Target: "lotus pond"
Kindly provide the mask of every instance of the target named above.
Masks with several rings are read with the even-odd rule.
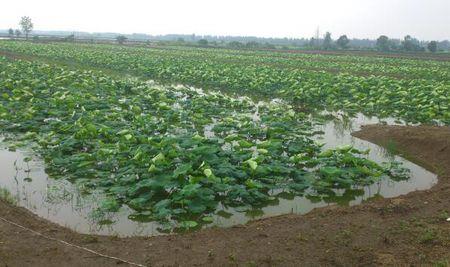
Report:
[[[84,194],[73,184],[66,180],[49,178],[45,171],[45,163],[25,150],[9,151],[3,148],[0,152],[0,160],[2,172],[2,186],[12,194],[18,205],[23,206],[42,217],[82,233],[124,236],[144,236],[161,234],[161,225],[157,222],[150,222],[128,217],[135,212],[124,204],[117,212],[99,212],[100,203],[105,199],[105,195],[97,190],[92,194]],[[391,155],[384,149],[368,142],[352,137],[349,133],[359,129],[360,125],[380,122],[375,118],[370,119],[362,115],[352,120],[350,124],[344,123],[340,120],[331,120],[317,127],[325,133],[319,140],[327,143],[324,147],[333,147],[343,144],[351,144],[355,147],[363,150],[370,149],[368,158],[379,163],[395,160],[402,163],[404,167],[410,170],[410,176],[408,180],[396,181],[386,178],[366,186],[358,186],[338,190],[319,196],[315,194],[305,194],[301,197],[290,194],[278,194],[277,201],[266,206],[244,210],[220,205],[213,216],[212,222],[204,227],[227,227],[243,223],[255,219],[291,213],[298,214],[304,214],[315,208],[338,204],[343,205],[356,205],[372,198],[383,197],[394,197],[417,190],[424,190],[429,188],[437,182],[436,175],[427,171],[419,166],[400,157]],[[34,160],[28,161],[31,156]]]
[[[256,102],[246,97],[231,97],[218,92],[207,92],[194,88],[182,86],[170,87],[133,80],[115,79],[94,71],[74,71],[47,64],[8,60],[0,57],[0,128],[4,138],[2,144],[10,150],[1,152],[3,167],[2,182],[18,199],[18,203],[49,219],[83,232],[104,233],[116,233],[120,235],[147,234],[195,229],[205,226],[226,226],[244,222],[250,219],[292,212],[303,213],[315,207],[336,203],[354,204],[375,196],[393,196],[415,190],[429,188],[435,181],[434,175],[407,161],[381,153],[378,147],[350,137],[348,128],[335,134],[331,123],[304,113],[283,101]]]
[[[0,41],[0,51],[5,51],[49,59],[53,62],[65,62],[69,65],[78,64],[90,69],[94,67],[126,73],[162,82],[175,83],[214,89],[221,88],[227,91],[269,97],[279,97],[296,104],[309,112],[323,109],[340,110],[350,113],[362,112],[368,115],[380,117],[396,117],[409,122],[434,124],[439,123],[450,124],[450,61],[448,55],[441,60],[425,60],[368,56],[304,54],[267,51],[234,50],[220,49],[206,49],[183,47],[158,47],[154,48],[110,45],[62,43],[41,43],[6,41]]]

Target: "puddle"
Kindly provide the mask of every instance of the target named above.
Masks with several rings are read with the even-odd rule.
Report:
[[[127,217],[131,212],[129,208],[124,207],[117,213],[106,214],[106,218],[96,216],[96,203],[100,203],[101,194],[82,195],[72,183],[62,180],[56,180],[48,178],[44,170],[42,161],[35,159],[28,163],[24,162],[27,153],[19,150],[15,152],[8,151],[3,149],[0,153],[0,187],[7,189],[16,199],[18,205],[26,208],[39,216],[82,233],[124,236],[141,236],[158,235],[158,224],[150,222],[145,223],[132,221]],[[355,147],[363,150],[370,149],[369,158],[379,163],[394,159],[403,163],[403,166],[411,170],[411,180],[397,182],[387,179],[367,187],[336,191],[337,195],[317,201],[303,197],[280,199],[276,205],[265,207],[260,210],[251,212],[239,212],[234,209],[223,209],[228,215],[224,217],[219,215],[215,216],[212,226],[226,227],[247,222],[253,219],[268,217],[289,213],[304,214],[315,208],[336,204],[355,205],[374,197],[394,197],[414,191],[428,189],[438,181],[436,175],[413,163],[399,157],[390,155],[386,150],[378,146],[351,136],[350,133],[360,129],[361,125],[367,124],[378,123],[378,119],[358,115],[357,117],[348,121],[336,120],[317,127],[317,129],[325,132],[318,141],[325,143],[325,149],[345,144],[351,144]],[[395,124],[394,120],[383,120],[390,124]],[[107,224],[99,223],[100,218],[103,222],[111,222]]]
[[[368,158],[378,163],[387,162],[391,160],[395,160],[403,163],[402,166],[407,168],[411,171],[409,180],[396,182],[388,179],[377,184],[365,188],[366,194],[364,197],[369,197],[378,191],[384,197],[394,197],[418,190],[423,190],[431,188],[437,181],[437,175],[399,156],[395,156],[391,154],[384,148],[379,146],[352,136],[351,133],[360,130],[362,125],[374,124],[382,122],[391,125],[401,125],[403,124],[393,119],[385,119],[381,120],[375,117],[370,118],[358,113],[358,115],[347,123],[340,121],[331,121],[318,128],[325,132],[319,141],[325,143],[324,148],[327,149],[342,145],[350,144],[359,149],[363,150],[370,149]],[[363,199],[353,201],[349,204],[359,204]]]
[[[7,189],[16,200],[18,205],[26,208],[36,214],[51,221],[81,233],[108,235],[130,236],[143,235],[150,235],[156,233],[156,229],[157,225],[147,224],[131,221],[127,217],[131,210],[124,207],[119,212],[115,213],[107,214],[107,218],[102,217],[102,219],[108,219],[115,222],[111,225],[103,225],[99,223],[94,212],[97,207],[96,203],[100,203],[102,197],[101,194],[81,195],[78,189],[74,185],[67,181],[48,178],[43,167],[44,163],[38,159],[34,159],[27,165],[23,160],[28,156],[27,153],[19,150],[14,152],[3,150],[0,153],[0,187]]]

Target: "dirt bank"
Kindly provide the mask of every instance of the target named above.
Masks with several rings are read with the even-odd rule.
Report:
[[[190,234],[143,238],[121,238],[81,235],[38,218],[26,210],[0,201],[0,217],[16,222],[52,237],[60,239],[104,253],[149,266],[233,265],[246,266],[268,266],[272,265],[291,266],[308,266],[326,265],[345,266],[354,265],[367,266],[384,264],[389,265],[409,265],[434,264],[446,267],[450,262],[450,223],[445,220],[450,217],[450,127],[403,127],[375,125],[365,127],[359,132],[355,136],[393,149],[431,170],[439,174],[439,183],[430,190],[412,193],[392,199],[379,199],[355,207],[332,207],[316,210],[306,215],[290,215],[261,220],[242,226],[225,229],[209,229]],[[50,240],[45,239],[0,220],[0,266],[113,266],[120,263],[115,260],[102,258],[78,249]]]

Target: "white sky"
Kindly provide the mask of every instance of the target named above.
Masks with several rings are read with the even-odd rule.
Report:
[[[131,0],[125,1],[109,0],[2,0],[0,4],[0,29],[17,28],[20,17],[26,15],[31,17],[37,30],[62,30],[96,32],[110,32],[160,34],[178,33],[182,34],[245,35],[268,37],[312,37],[318,25],[322,34],[329,30],[335,40],[340,34],[346,34],[351,38],[376,38],[382,34],[395,38],[401,38],[407,34],[426,40],[437,40],[450,39],[450,0],[275,0],[208,0]]]

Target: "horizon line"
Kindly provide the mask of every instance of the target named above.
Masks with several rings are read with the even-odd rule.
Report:
[[[286,36],[282,37],[268,36],[246,35],[225,35],[215,34],[207,33],[209,34],[189,33],[164,33],[154,34],[139,32],[125,33],[121,32],[105,31],[96,31],[74,30],[48,30],[36,29],[31,32],[35,31],[42,32],[60,32],[75,33],[98,34],[106,34],[129,35],[138,35],[157,36],[180,35],[188,35],[216,37],[252,38],[271,39],[290,39],[299,40],[304,39],[309,40],[316,37],[313,36],[309,37],[292,37]],[[381,36],[386,36],[390,39],[395,40],[401,40],[408,35],[420,41],[428,42],[433,41],[443,42],[446,41],[450,41],[450,39],[421,39],[411,34],[407,34],[402,37],[389,37],[388,35],[382,34],[377,37],[368,38],[370,37],[363,38],[359,37],[352,37],[347,34],[343,34],[338,36],[347,35],[348,39],[365,40],[375,40]],[[18,29],[16,28],[7,28],[3,29],[0,29],[0,31],[6,31],[6,32],[10,29]],[[322,34],[320,39],[318,40],[323,39],[323,34]],[[325,33],[329,31],[324,31]],[[329,33],[333,34],[332,32]]]

